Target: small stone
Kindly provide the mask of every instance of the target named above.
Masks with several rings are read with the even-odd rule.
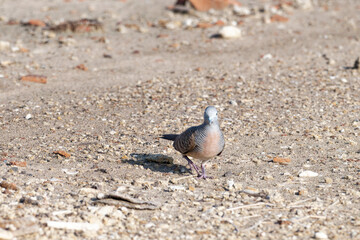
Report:
[[[299,177],[317,177],[319,174],[315,172],[308,170],[307,171],[303,171],[299,173]]]
[[[15,236],[9,231],[3,230],[1,227],[0,230],[0,239],[3,240],[10,240],[15,238]]]
[[[146,33],[149,32],[149,29],[144,27],[139,27],[139,30],[138,31],[142,33]]]
[[[63,172],[69,175],[75,175],[79,173],[78,171],[72,171],[68,169],[62,169]]]
[[[303,195],[301,196],[307,195],[308,191],[305,189],[301,189],[297,191],[296,194],[297,195]]]
[[[250,8],[244,6],[234,5],[233,9],[234,13],[240,16],[247,16],[251,14],[251,12]]]
[[[233,176],[233,173],[230,171],[228,171],[224,173],[223,176],[224,177],[228,177]]]
[[[128,28],[127,27],[123,25],[119,25],[116,30],[121,33],[123,34],[128,33]]]
[[[3,181],[0,183],[0,187],[3,188],[12,190],[17,191],[18,189],[18,187],[13,183],[9,183],[5,181]]]
[[[99,215],[102,216],[110,215],[113,211],[114,213],[114,208],[116,207],[112,206],[105,206],[100,208],[95,212]]]
[[[263,177],[263,180],[269,181],[267,180],[272,180],[275,178],[271,175],[267,175]]]
[[[230,105],[237,106],[238,106],[237,102],[235,100],[231,100],[229,101]]]
[[[261,192],[259,190],[251,187],[247,187],[247,188],[243,190],[243,192],[249,195],[257,195]]]
[[[172,30],[179,28],[181,24],[181,22],[169,22],[165,24],[165,28]]]
[[[10,42],[4,41],[0,41],[0,51],[2,51],[6,50],[10,48]]]
[[[313,7],[312,0],[296,0],[296,3],[299,8],[306,10],[312,9]]]
[[[325,177],[325,183],[332,184],[333,183],[333,179],[332,179],[329,177]]]
[[[273,58],[272,54],[268,53],[268,54],[263,55],[262,59],[267,60],[272,59]]]
[[[150,222],[146,224],[145,223],[145,228],[147,228],[148,229],[156,226],[154,223]]]
[[[75,67],[75,68],[83,71],[87,71],[88,69],[84,64],[80,64]]]
[[[31,119],[32,117],[32,115],[30,113],[26,115],[25,118],[27,120]]]
[[[2,67],[6,67],[14,63],[13,61],[9,60],[3,60],[5,61],[1,61],[0,64]]]
[[[322,232],[316,232],[314,236],[315,239],[328,239],[328,237],[326,233]]]
[[[232,179],[228,180],[227,181],[227,190],[232,190],[234,187],[234,180]]]
[[[225,39],[231,39],[240,38],[241,36],[241,30],[238,28],[234,26],[223,26],[219,32],[220,36]]]

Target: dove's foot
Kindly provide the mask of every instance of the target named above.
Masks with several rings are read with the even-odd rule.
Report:
[[[184,155],[183,157],[187,160],[190,167],[190,169],[191,171],[193,167],[199,176],[200,174],[201,176],[200,171],[197,165],[192,162],[188,157]]]
[[[208,176],[204,173],[200,174],[197,176],[197,177],[201,179],[213,179],[213,177],[212,176]]]
[[[203,179],[211,179],[214,177],[208,176],[206,174],[204,164],[201,165],[202,171],[202,172],[200,175],[199,172],[197,177]]]

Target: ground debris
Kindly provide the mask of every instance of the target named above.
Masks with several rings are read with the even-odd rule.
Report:
[[[279,163],[281,165],[289,165],[287,164],[291,163],[291,159],[290,158],[286,158],[274,157],[273,160],[274,163]]]
[[[103,30],[103,24],[97,20],[95,19],[89,19],[85,18],[83,19],[72,21],[66,21],[62,23],[55,25],[49,27],[49,30],[57,32],[64,32],[69,31],[78,33],[91,32],[97,31],[99,30]]]
[[[38,75],[28,75],[21,77],[21,81],[25,81],[39,83],[46,84],[47,82],[47,78],[46,76]]]
[[[21,24],[24,26],[30,26],[41,27],[45,27],[47,25],[44,21],[37,19],[30,19],[30,20],[22,22]]]
[[[64,157],[66,158],[70,158],[71,154],[70,154],[65,151],[61,150],[56,150],[58,151],[54,151],[53,153]]]
[[[154,210],[160,208],[160,203],[147,201],[140,200],[132,197],[126,194],[115,192],[116,193],[102,194],[98,194],[97,198],[95,201],[96,204],[100,204],[113,205],[120,207],[125,207],[138,210]]]

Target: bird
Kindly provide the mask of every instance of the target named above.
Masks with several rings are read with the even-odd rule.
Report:
[[[220,128],[218,120],[218,114],[216,108],[213,106],[208,106],[204,112],[204,120],[202,124],[197,126],[190,127],[180,134],[165,134],[160,137],[164,139],[173,141],[173,147],[182,154],[182,155],[187,161],[190,167],[190,169],[194,168],[198,175],[198,178],[206,179],[211,177],[207,176],[205,170],[205,163],[210,159],[216,156],[220,156],[224,149],[225,145],[225,141],[224,136]],[[201,160],[201,173],[199,168],[189,157]]]

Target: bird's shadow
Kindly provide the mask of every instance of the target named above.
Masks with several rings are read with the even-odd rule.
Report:
[[[128,164],[133,165],[143,166],[144,169],[149,169],[154,172],[169,173],[174,173],[179,175],[183,175],[187,173],[191,173],[191,171],[185,165],[181,165],[172,163],[165,164],[167,163],[160,163],[154,162],[147,160],[147,159],[152,156],[156,156],[159,154],[152,154],[136,153],[132,153],[131,155],[130,153],[131,159],[122,159],[121,161]]]
[[[360,58],[358,57],[355,61],[353,65],[354,66],[348,66],[342,67],[346,70],[356,70],[360,68]]]

